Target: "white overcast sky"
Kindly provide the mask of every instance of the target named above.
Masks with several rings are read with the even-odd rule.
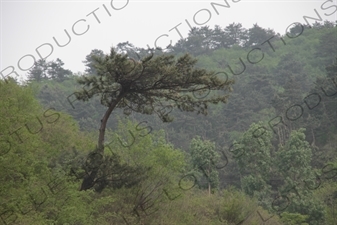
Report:
[[[185,39],[189,29],[185,19],[193,26],[201,27],[195,24],[194,17],[197,23],[209,22],[204,24],[213,28],[216,24],[224,27],[233,22],[240,22],[246,28],[250,28],[255,23],[264,28],[273,28],[277,33],[284,34],[287,27],[294,22],[306,23],[302,16],[317,17],[316,11],[324,20],[337,21],[337,0],[308,1],[303,0],[299,1],[273,0],[264,1],[244,0],[228,0],[229,8],[214,6],[218,10],[218,15],[210,3],[226,4],[224,0],[212,0],[208,1],[186,0],[177,1],[169,0],[159,0],[145,1],[141,0],[87,1],[66,1],[56,0],[28,1],[0,0],[0,71],[5,76],[11,72],[10,66],[14,67],[22,80],[27,72],[23,70],[33,65],[33,58],[40,59],[35,48],[44,45],[39,49],[43,57],[50,55],[46,60],[54,60],[58,57],[65,63],[64,67],[75,72],[84,71],[84,66],[82,62],[87,54],[93,49],[100,49],[108,53],[111,46],[115,46],[121,42],[129,41],[138,47],[154,46],[154,42],[159,36],[167,33],[168,37],[162,37],[158,42],[158,47],[166,47],[171,39],[175,43],[180,37],[177,31],[173,28],[180,24],[177,28]],[[65,47],[59,47],[52,38],[54,37],[62,44],[67,43],[68,39],[63,29],[68,30],[71,40]],[[72,25],[79,20],[74,29],[78,33],[82,33],[90,26],[88,31],[82,35],[75,35],[72,30]],[[315,20],[308,19],[312,24]],[[52,52],[50,45],[54,46]],[[99,21],[95,18],[95,14]]]

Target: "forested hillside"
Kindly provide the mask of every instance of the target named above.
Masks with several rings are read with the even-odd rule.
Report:
[[[250,28],[243,28],[239,22],[225,27],[203,27],[190,30],[188,37],[165,49],[146,49],[137,47],[128,42],[120,43],[105,54],[106,50],[94,49],[82,58],[87,70],[77,74],[65,68],[61,58],[51,61],[39,60],[29,72],[27,81],[22,85],[12,78],[0,81],[0,180],[0,224],[163,224],[201,224],[234,224],[337,225],[337,25],[326,21],[309,26],[298,24],[281,35],[255,24]],[[116,75],[107,75],[106,71],[114,70]],[[111,116],[106,116],[110,109]]]

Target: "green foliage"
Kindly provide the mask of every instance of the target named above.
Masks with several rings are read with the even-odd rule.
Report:
[[[246,196],[241,192],[236,190],[233,188],[229,188],[213,195],[209,196],[207,192],[199,190],[192,192],[186,192],[182,197],[177,199],[166,205],[164,210],[160,213],[160,217],[154,219],[152,224],[175,224],[179,225],[188,224],[205,225],[203,224],[222,225],[240,224],[245,225],[258,225],[263,223],[259,214],[261,214],[264,219],[271,218],[263,224],[270,225],[282,225],[278,217],[270,214],[256,205],[256,201]],[[259,215],[257,212],[258,208]]]
[[[304,133],[305,129],[299,129],[299,130],[291,132],[289,140],[286,142],[285,146],[281,146],[276,154],[276,163],[278,170],[283,178],[289,178],[296,183],[304,178],[311,177],[312,168],[310,164],[312,157],[312,152],[309,143],[305,139],[305,135]]]
[[[218,172],[216,166],[220,158],[220,156],[216,151],[214,142],[206,141],[201,140],[199,136],[195,137],[197,138],[192,139],[192,140],[190,144],[190,151],[193,168],[200,173],[201,173],[206,177],[209,191],[209,193],[211,188],[216,189],[219,187],[219,183]]]
[[[272,158],[271,160],[272,146],[271,142],[272,137],[272,133],[263,126],[261,122],[257,124],[253,123],[247,131],[243,135],[238,142],[234,142],[231,150],[234,155],[234,159],[238,164],[240,171],[241,182],[241,186],[244,192],[250,196],[253,197],[253,196],[257,198],[263,206],[267,207],[270,202],[270,198],[271,188],[269,181],[271,176],[272,166]]]
[[[310,145],[305,139],[305,129],[299,129],[299,130],[291,132],[289,139],[284,146],[280,146],[278,152],[276,153],[275,164],[280,177],[283,177],[284,183],[280,188],[280,196],[287,196],[290,201],[289,205],[286,209],[287,212],[292,213],[299,213],[307,217],[306,222],[311,225],[320,224],[324,221],[324,208],[321,202],[317,199],[312,199],[312,187],[310,190],[307,184],[311,182],[315,182],[316,177],[310,164],[312,159],[312,154]]]
[[[63,68],[64,64],[63,61],[58,58],[57,57],[56,61],[52,61],[48,62],[45,60],[41,59],[34,63],[34,66],[28,71],[28,75],[29,81],[33,81],[40,82],[43,80],[51,79],[55,81],[61,82],[65,80],[70,76],[72,75],[72,71]]]
[[[326,224],[330,225],[336,224],[337,220],[337,192],[336,193],[337,188],[337,184],[336,179],[331,179],[333,180],[329,180],[325,181],[325,183],[321,185],[321,187],[315,190],[314,197],[319,200],[324,201],[325,215],[325,220]]]
[[[13,224],[61,224],[70,223],[93,224],[99,216],[93,218],[92,213],[114,200],[109,196],[102,198],[90,195],[89,192],[78,193],[79,183],[69,178],[68,173],[67,161],[72,159],[71,154],[71,149],[80,149],[83,153],[92,144],[87,137],[79,132],[75,122],[65,114],[48,109],[43,111],[34,98],[31,89],[27,87],[21,87],[12,82],[5,83],[0,81],[1,102],[0,119],[2,153],[0,157],[1,173],[0,197],[1,203],[0,212],[5,223],[16,222]]]
[[[306,220],[308,216],[305,216],[298,213],[291,213],[283,212],[281,215],[281,221],[285,223],[285,225],[308,225],[308,223],[305,223]]]

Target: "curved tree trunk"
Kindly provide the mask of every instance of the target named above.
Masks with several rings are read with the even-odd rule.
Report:
[[[89,189],[93,187],[95,183],[99,169],[100,165],[101,165],[104,154],[104,139],[105,135],[106,125],[111,114],[114,109],[124,96],[124,95],[125,94],[121,93],[120,94],[115,101],[111,103],[109,107],[105,113],[101,121],[101,125],[99,129],[99,136],[97,146],[95,153],[100,154],[101,157],[98,163],[98,165],[95,165],[87,174],[83,179],[81,186],[80,191]]]

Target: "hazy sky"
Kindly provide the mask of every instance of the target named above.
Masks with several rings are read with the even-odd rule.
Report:
[[[0,73],[5,76],[12,72],[12,66],[22,79],[38,57],[37,48],[42,57],[48,56],[46,60],[54,60],[58,57],[65,63],[64,67],[75,72],[84,71],[84,66],[82,62],[92,49],[100,49],[108,53],[111,46],[115,46],[121,42],[129,41],[138,47],[154,46],[154,42],[159,36],[164,35],[158,41],[158,46],[165,48],[171,39],[174,44],[180,37],[178,31],[186,38],[189,28],[185,19],[192,26],[198,27],[207,25],[213,28],[216,24],[224,27],[233,22],[240,22],[246,28],[250,28],[255,23],[264,28],[273,28],[277,33],[284,34],[287,27],[295,22],[305,23],[304,16],[317,18],[321,16],[322,20],[337,21],[337,0],[310,1],[306,0],[295,1],[277,0],[260,1],[238,0],[227,0],[229,7],[224,7],[227,1],[221,0],[200,1],[192,0],[172,1],[164,0],[147,1],[137,0],[90,1],[76,0],[68,1],[54,0],[32,1],[24,0],[20,1],[10,0],[4,1],[0,0]],[[71,40],[66,36],[65,28],[69,34]],[[53,37],[59,42],[62,47],[58,46]],[[307,20],[311,23],[316,21],[312,19]]]

